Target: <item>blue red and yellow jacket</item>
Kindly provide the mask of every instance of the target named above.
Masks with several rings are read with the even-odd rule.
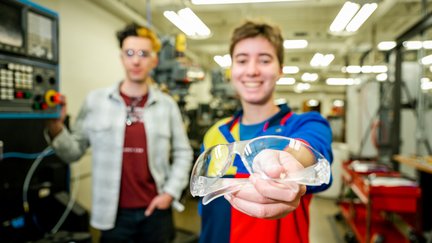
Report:
[[[247,242],[274,243],[278,242],[305,243],[309,242],[309,205],[312,198],[312,193],[322,191],[329,187],[332,184],[307,188],[307,194],[302,197],[299,207],[294,211],[283,218],[274,220],[262,219],[251,217],[235,209],[222,197],[218,198],[204,206],[200,203],[199,208],[202,219],[200,242],[210,243]],[[311,112],[300,114],[293,113],[287,105],[279,105],[280,111],[268,120],[252,135],[241,136],[239,122],[242,115],[241,111],[232,117],[223,119],[211,127],[205,135],[203,143],[203,149],[219,144],[237,141],[245,137],[251,138],[266,135],[279,135],[302,140],[325,156],[328,161],[332,162],[331,142],[332,138],[330,126],[326,120],[317,112]],[[228,171],[228,176],[239,177],[248,177],[249,175],[240,161],[235,161],[233,167]]]

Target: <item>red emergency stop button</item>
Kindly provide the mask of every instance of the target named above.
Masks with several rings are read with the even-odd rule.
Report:
[[[60,104],[61,102],[61,94],[59,93],[57,93],[52,96],[50,98],[51,101],[56,104]]]
[[[22,99],[24,97],[24,93],[21,91],[16,91],[15,94],[15,98],[20,99]]]

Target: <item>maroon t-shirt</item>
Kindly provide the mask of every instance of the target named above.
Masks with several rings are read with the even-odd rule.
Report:
[[[157,191],[155,183],[149,169],[148,163],[146,134],[142,117],[140,116],[147,100],[147,95],[142,97],[129,97],[123,94],[121,94],[127,105],[127,113],[123,157],[120,195],[119,204],[119,208],[141,208],[149,206],[152,199],[157,195]]]

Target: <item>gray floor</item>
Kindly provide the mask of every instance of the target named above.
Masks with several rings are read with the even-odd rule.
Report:
[[[334,243],[341,242],[342,237],[340,227],[331,223],[334,219],[334,215],[338,212],[338,208],[336,205],[335,200],[318,196],[314,196],[310,209],[311,221],[310,232],[310,243]],[[176,227],[180,229],[177,235],[176,243],[182,243],[195,242],[199,233],[200,223],[200,219],[197,213],[197,201],[193,199],[185,201],[186,210],[181,213],[175,213],[174,216]]]
[[[312,201],[310,208],[310,235],[309,233],[311,243],[332,243],[341,242],[343,237],[343,233],[341,233],[341,229],[340,225],[335,222],[335,216],[339,211],[335,200],[318,196],[315,196]]]

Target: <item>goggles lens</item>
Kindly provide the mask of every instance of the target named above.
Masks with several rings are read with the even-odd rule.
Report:
[[[264,136],[249,140],[236,142],[228,144],[221,144],[211,147],[205,151],[198,157],[192,170],[190,185],[191,194],[194,196],[204,196],[203,204],[207,204],[212,200],[222,195],[236,191],[245,185],[250,184],[248,178],[230,178],[225,176],[235,174],[234,160],[236,156],[240,157],[249,174],[258,173],[265,179],[273,180],[282,183],[295,182],[306,185],[315,185],[328,184],[330,180],[330,164],[321,154],[308,145],[298,140],[290,138],[278,136]],[[271,166],[275,167],[275,160],[280,173],[276,177],[265,173]]]

